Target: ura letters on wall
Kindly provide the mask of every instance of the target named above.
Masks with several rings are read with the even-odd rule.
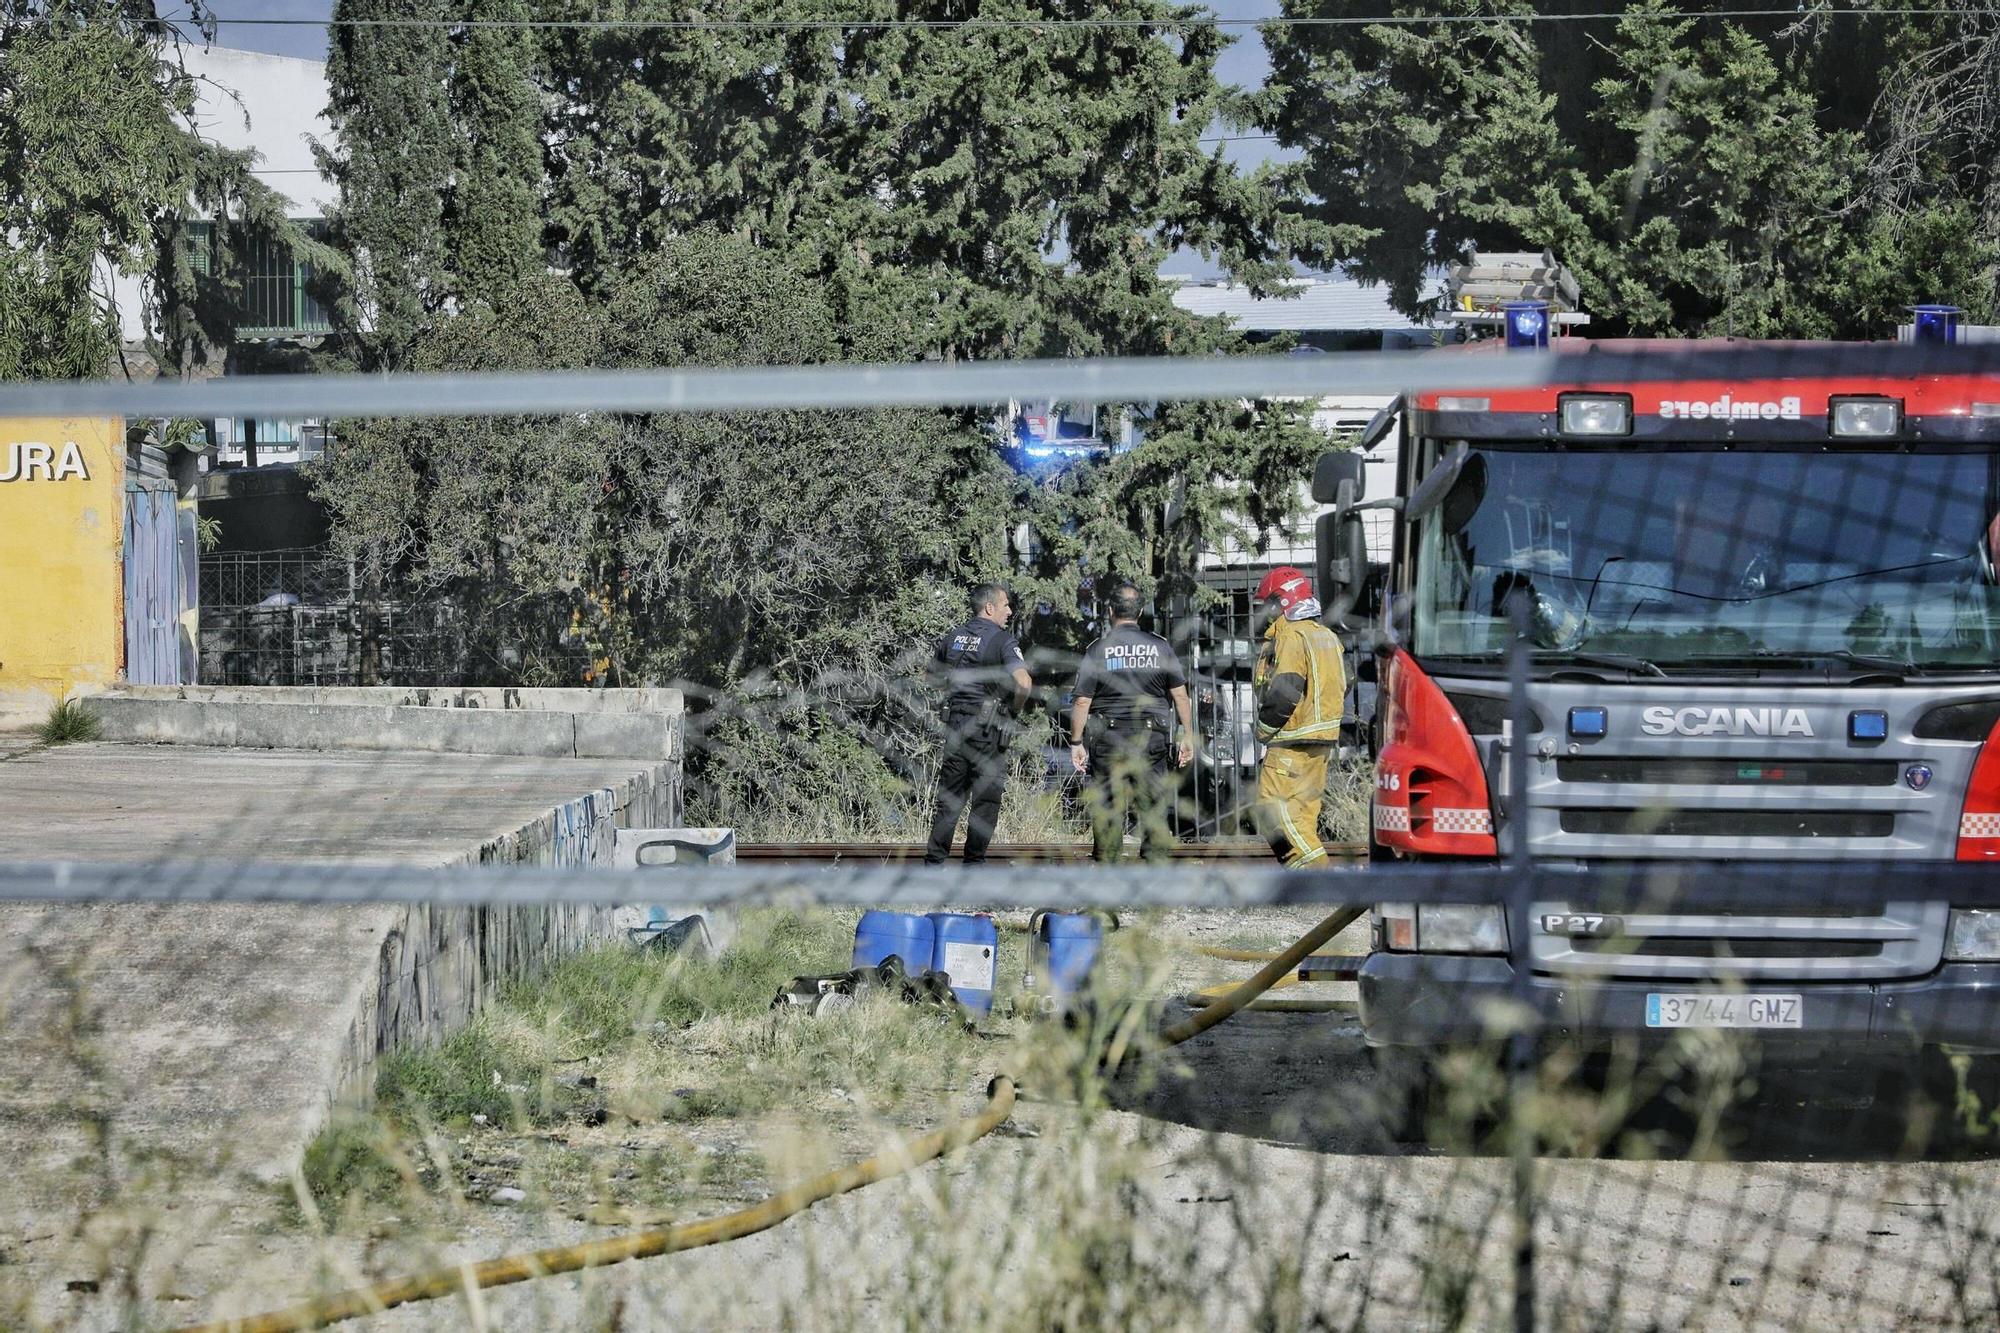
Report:
[[[41,480],[52,481],[89,480],[89,473],[83,451],[75,441],[69,441],[58,448],[44,442],[22,442],[0,443],[0,483]]]

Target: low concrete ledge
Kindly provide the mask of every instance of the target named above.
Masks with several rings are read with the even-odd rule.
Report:
[[[659,687],[620,689],[477,687],[336,686],[117,685],[105,692],[121,698],[208,703],[314,705],[349,707],[402,707],[586,714],[679,713],[685,708],[681,690]]]
[[[80,704],[96,720],[108,741],[278,749],[467,753],[548,758],[639,758],[677,762],[681,758],[682,698],[675,690],[414,691],[393,689],[260,689],[252,687],[126,687],[90,697]]]

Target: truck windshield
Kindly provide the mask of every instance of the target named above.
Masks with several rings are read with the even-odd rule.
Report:
[[[1537,663],[1616,664],[1643,674],[1735,665],[1783,670],[1845,662],[1849,668],[1979,670],[2000,662],[2000,588],[1994,572],[2000,537],[2000,454],[1973,449],[1922,453],[1797,452],[1692,448],[1649,452],[1504,449],[1476,445],[1447,499],[1418,523],[1413,645],[1419,656],[1498,662],[1505,649],[1509,597],[1518,590],[1529,598]]]

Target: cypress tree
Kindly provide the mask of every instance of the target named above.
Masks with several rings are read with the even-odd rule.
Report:
[[[351,258],[354,283],[335,307],[335,319],[354,337],[364,366],[395,369],[406,363],[414,339],[451,293],[446,260],[445,204],[458,154],[448,100],[451,52],[445,0],[339,0],[335,7],[327,70],[332,143],[317,148],[322,167],[338,185],[341,199],[329,220],[334,240]],[[419,26],[359,26],[342,20],[413,19],[441,21]]]
[[[461,32],[450,80],[450,113],[456,128],[456,166],[446,214],[447,260],[454,290],[463,297],[493,304],[546,264],[543,240],[544,167],[542,102],[537,79],[537,39],[532,28],[478,26],[480,21],[518,21],[531,17],[525,0],[477,0],[463,9],[469,23]]]

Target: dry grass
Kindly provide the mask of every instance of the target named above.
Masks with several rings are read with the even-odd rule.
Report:
[[[698,799],[692,800],[691,823],[717,823],[735,827],[739,840],[749,843],[808,842],[923,842],[929,834],[934,787],[885,789],[866,802],[842,804],[824,803],[801,809],[731,812],[705,808]],[[1038,766],[1017,765],[1005,788],[995,840],[1004,843],[1062,843],[1088,841],[1088,825],[1065,811],[1060,790],[1044,781]]]
[[[98,740],[102,734],[98,720],[85,711],[77,701],[66,698],[59,701],[36,729],[35,734],[43,745],[54,746]]]
[[[1344,760],[1337,758],[1330,764],[1321,821],[1322,836],[1324,840],[1350,843],[1366,842],[1370,835],[1374,770],[1372,762],[1359,756]]]
[[[772,996],[794,976],[847,968],[857,912],[744,912],[728,948],[715,958],[671,958],[620,946],[573,958],[511,991],[477,1020],[432,1050],[395,1053],[382,1062],[373,1112],[343,1118],[321,1134],[306,1154],[298,1222],[365,1233],[388,1215],[422,1215],[441,1225],[458,1205],[506,1187],[530,1192],[529,1204],[592,1216],[662,1205],[723,1204],[768,1181],[759,1160],[773,1152],[798,1165],[795,1147],[766,1148],[816,1126],[814,1159],[826,1164],[950,1117],[965,1093],[1005,1067],[1027,1067],[1053,1086],[1081,1086],[1087,1039],[1010,1014],[1026,961],[1024,933],[1002,931],[994,1011],[974,1032],[955,1012],[871,995],[837,1016],[814,1018],[795,1008],[772,1010]],[[1113,934],[1100,975],[1108,1022],[1125,1020],[1133,996],[1156,993],[1169,954],[1150,931],[1138,927]]]
[[[1004,1332],[1060,1328],[1484,1328],[1509,1318],[1511,1168],[1503,1153],[1513,1130],[1498,1041],[1452,1053],[1430,1106],[1427,1147],[1397,1149],[1382,1120],[1392,1090],[1332,1019],[1252,1014],[1109,1082],[1094,1073],[1094,1052],[1182,1013],[1157,999],[1247,968],[1187,957],[1189,921],[1139,916],[1113,936],[1096,1020],[1077,1032],[1004,1012],[1022,968],[1022,935],[1002,933],[1000,1010],[975,1034],[900,1003],[863,1003],[835,1019],[769,1012],[770,994],[794,972],[838,969],[851,942],[851,912],[747,912],[730,950],[706,962],[609,950],[576,959],[509,993],[475,1025],[437,1050],[390,1059],[374,1113],[345,1120],[315,1141],[301,1175],[309,1187],[250,1235],[291,1267],[231,1298],[238,1312],[369,1278],[729,1211],[784,1185],[968,1113],[996,1070],[1018,1074],[1025,1097],[1012,1122],[984,1143],[730,1247],[514,1289],[387,1316],[382,1328],[751,1326],[876,1330],[883,1324]],[[1590,1070],[1556,1056],[1539,1064],[1517,1113],[1541,1152],[1545,1327],[1893,1326],[1990,1327],[2000,1303],[1991,1275],[2000,1235],[2000,1192],[1990,1163],[1935,1160],[1915,1101],[1813,1141],[1793,1108],[1745,1110],[1764,1078],[1744,1043],[1699,1033],[1659,1051]],[[226,1307],[167,1301],[137,1280],[121,1326],[143,1329]],[[1202,935],[1275,946],[1293,929],[1287,918],[1209,916]],[[34,1326],[27,1297],[0,1262],[0,1327]],[[1988,1098],[1966,1070],[1964,1113],[1986,1127]],[[104,1209],[77,1226],[110,1226]]]

